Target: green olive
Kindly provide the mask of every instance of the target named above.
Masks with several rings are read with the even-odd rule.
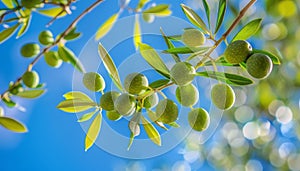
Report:
[[[114,91],[110,91],[105,93],[101,96],[100,101],[100,105],[103,109],[107,111],[111,111],[114,110],[115,106],[114,108],[114,103],[117,98],[118,97],[122,94],[121,93]]]
[[[163,99],[165,100],[160,101],[156,107],[156,113],[158,120],[166,124],[171,123],[177,120],[178,116],[178,108],[176,104],[172,100],[168,99]]]
[[[83,83],[88,90],[97,92],[102,91],[104,90],[105,86],[105,82],[102,76],[99,74],[95,72],[88,72],[90,73],[85,73],[83,77]]]
[[[214,85],[211,91],[211,98],[214,105],[218,108],[222,110],[226,110],[231,108],[233,105],[235,101],[235,94],[233,90],[229,85],[225,84],[217,84],[215,85]]]
[[[49,45],[53,43],[54,41],[53,35],[51,31],[47,30],[45,31],[43,31],[40,33],[38,38],[40,43],[44,45]]]
[[[268,77],[271,72],[273,67],[272,62],[272,60],[266,55],[258,53],[251,55],[248,59],[246,63],[246,67],[249,74],[253,77],[259,79],[263,79],[267,77]]]
[[[205,109],[201,108],[194,108],[196,109],[192,109],[188,114],[188,120],[190,125],[193,130],[198,131],[202,131],[206,130],[209,125],[210,121],[210,118],[207,111]]]
[[[62,64],[63,61],[59,58],[58,53],[54,51],[50,51],[46,53],[45,54],[45,58],[44,58],[47,64],[52,67],[57,68],[59,68]]]
[[[21,5],[26,8],[29,9],[35,8],[39,8],[43,6],[42,0],[21,0]]]
[[[135,108],[136,102],[135,103],[135,98],[132,96],[126,93],[122,94],[116,99],[116,100],[114,104],[115,108],[116,111],[120,114],[124,116],[128,116],[132,114]]]
[[[252,46],[246,41],[242,40],[238,40],[229,44],[224,53],[225,60],[229,63],[234,64],[238,64],[242,62],[246,61],[246,60],[252,53]]]
[[[107,110],[106,115],[108,119],[113,121],[117,121],[122,118],[122,114],[121,116],[117,111],[113,110],[112,111],[108,111]]]
[[[39,83],[39,76],[37,72],[35,71],[27,71],[27,72],[23,74],[22,79],[23,83],[28,87],[31,88],[35,88]]]
[[[151,23],[155,20],[155,16],[152,14],[143,13],[142,16],[143,20],[148,23]]]
[[[33,57],[39,54],[40,52],[40,46],[38,44],[34,43],[29,43],[24,45],[23,45],[21,49],[21,55],[25,57]]]
[[[185,45],[189,47],[197,47],[203,45],[205,43],[206,39],[203,33],[200,31],[196,29],[186,29],[182,35],[182,40]]]
[[[195,76],[196,72],[194,67],[190,64],[186,62],[177,62],[172,68],[170,72],[171,77],[172,79],[177,85],[182,86],[189,84],[192,82]]]
[[[159,97],[158,97],[157,93],[153,93],[153,94],[145,98],[143,107],[147,109],[151,109],[152,108],[158,104]]]
[[[148,80],[146,76],[140,73],[134,73],[127,75],[124,82],[124,87],[127,92],[131,94],[138,95],[144,93],[148,87]]]
[[[189,84],[185,86],[181,86],[177,87],[176,92],[176,97],[179,103],[184,106],[189,107],[194,105],[198,102],[199,98],[199,93],[197,88],[192,84]]]

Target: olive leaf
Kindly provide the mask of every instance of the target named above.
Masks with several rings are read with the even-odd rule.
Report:
[[[22,92],[20,92],[17,94],[15,95],[23,98],[36,98],[42,95],[45,91],[46,90],[42,90],[42,89],[40,90],[26,90]]]
[[[160,31],[165,41],[165,42],[167,45],[169,49],[174,48],[176,47],[174,45],[165,34],[162,29],[161,27],[160,30]],[[181,61],[180,60],[180,59],[177,53],[173,54],[172,55],[172,56],[174,60],[176,63]]]
[[[65,10],[61,7],[53,7],[53,8],[38,10],[37,11],[38,13],[48,17],[55,17],[59,18],[65,16],[67,14]]]
[[[218,12],[217,16],[216,25],[215,32],[213,33],[217,33],[221,26],[224,19],[225,14],[226,10],[227,2],[226,0],[221,0],[219,1]]]
[[[262,21],[262,19],[260,18],[256,19],[255,19],[246,24],[234,37],[232,40],[232,42],[236,40],[246,40],[255,34],[260,28]]]
[[[63,96],[66,100],[77,99],[89,102],[93,102],[93,101],[90,97],[83,93],[78,91],[70,91],[72,92],[65,93]]]
[[[153,142],[159,146],[161,146],[161,140],[160,135],[158,131],[156,129],[147,119],[142,116],[142,124],[148,136]]]
[[[270,57],[273,63],[273,64],[280,65],[281,63],[279,57],[270,52],[264,50],[254,49],[253,48],[253,52],[256,53],[261,53],[266,55]]]
[[[149,2],[151,1],[149,0],[139,0],[139,2],[136,8],[136,10],[138,10],[142,8]]]
[[[181,41],[182,37],[182,35],[174,35],[172,36],[167,36],[168,39],[174,41]]]
[[[225,60],[224,56],[221,56],[219,59],[214,62],[216,65],[227,66],[240,66],[237,64],[233,64],[229,63]],[[205,65],[203,66],[212,66],[213,65],[211,60],[209,60],[203,64]]]
[[[219,72],[209,71],[204,71],[202,72],[197,72],[196,74],[197,76],[201,76],[215,79],[219,81],[221,81],[234,86],[241,86],[253,84],[253,81],[250,79],[239,75],[228,73]]]
[[[19,26],[21,24],[19,23],[15,25],[2,31],[1,33],[0,31],[0,43],[2,43],[6,40],[12,35],[13,35],[13,34]]]
[[[16,106],[17,104],[13,101],[9,98],[11,97],[4,97],[2,100],[5,104],[7,107],[12,108]]]
[[[58,104],[57,108],[63,111],[71,113],[75,113],[84,111],[94,107],[98,105],[97,104],[93,102],[88,101],[80,99],[68,99],[63,101]]]
[[[17,38],[21,37],[28,29],[30,24],[31,19],[31,15],[28,15],[28,17],[24,18],[24,20],[20,29],[17,35]]]
[[[122,84],[119,75],[118,71],[111,57],[107,51],[106,50],[100,42],[98,45],[98,53],[100,57],[103,62],[106,69],[113,81],[117,88],[121,91],[122,91]]]
[[[171,126],[175,128],[179,128],[181,126],[179,124],[175,122],[172,122],[167,125]]]
[[[18,121],[12,118],[1,116],[0,119],[0,125],[7,129],[12,131],[15,132],[22,133],[27,132],[27,129],[25,125]]]
[[[74,27],[65,37],[64,35],[64,39],[69,41],[72,40],[77,39],[81,34],[82,33],[77,33],[76,31],[76,27]]]
[[[83,73],[85,73],[85,70],[83,66],[80,61],[71,50],[64,46],[58,46],[58,53],[61,59],[63,59],[65,61],[69,62],[79,71]]]
[[[14,2],[11,0],[1,0],[4,5],[9,8],[14,8]]]
[[[139,125],[140,123],[141,113],[136,113],[131,119],[129,122],[128,126],[131,133],[130,136],[129,144],[128,145],[127,150],[129,150],[133,142],[135,136],[138,136],[140,133],[140,125]]]
[[[133,37],[135,49],[137,50],[138,49],[138,45],[142,42],[141,31],[139,19],[138,15],[136,15],[135,18],[134,31],[133,36],[135,37]]]
[[[156,16],[168,16],[172,14],[172,12],[169,8],[169,5],[167,4],[159,4],[159,5],[151,7],[148,9],[142,12],[145,14],[152,14]]]
[[[99,29],[97,30],[95,39],[98,40],[105,36],[111,29],[117,20],[119,16],[119,13],[117,13],[113,15],[99,27]]]
[[[169,70],[156,51],[150,46],[146,44],[141,43],[140,45],[139,43],[140,51],[140,52],[142,56],[148,63],[151,66],[157,71],[164,76],[169,79],[170,77]]]
[[[149,88],[150,87],[155,89],[156,88],[162,87],[161,86],[165,85],[171,81],[167,79],[159,79],[161,80],[157,80],[149,84]]]
[[[88,120],[91,119],[98,110],[97,108],[95,111],[87,113],[81,116],[77,121],[78,122],[83,122]]]
[[[192,24],[201,29],[207,34],[209,34],[210,33],[205,24],[198,14],[193,10],[189,7],[183,4],[181,4],[182,9],[186,16]]]
[[[0,117],[4,116],[4,110],[0,105]]]
[[[99,112],[91,124],[86,135],[85,142],[85,151],[87,151],[95,142],[99,134],[101,126],[102,120],[102,116],[101,112]]]
[[[169,49],[163,51],[163,53],[176,54],[184,54],[199,53],[203,53],[207,51],[207,50],[211,48],[209,47],[178,47]]]
[[[206,0],[202,0],[203,5],[205,10],[208,23],[209,28],[210,26],[210,8]]]

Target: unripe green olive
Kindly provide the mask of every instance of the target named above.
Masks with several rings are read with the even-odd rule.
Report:
[[[252,55],[247,59],[246,63],[246,67],[249,74],[253,77],[259,79],[263,79],[267,77],[268,77],[271,72],[273,67],[272,62],[272,60],[266,55],[258,53]]]
[[[210,121],[210,118],[207,111],[205,109],[201,108],[194,108],[196,109],[192,109],[188,114],[188,120],[190,125],[193,130],[198,131],[202,131],[206,130],[209,125]]]
[[[23,74],[22,79],[23,83],[28,87],[31,88],[35,88],[39,83],[39,76],[36,71],[27,71],[27,72]]]
[[[62,64],[63,61],[59,58],[58,53],[54,51],[50,51],[44,54],[45,58],[44,58],[47,64],[52,67],[57,68],[59,68]]]
[[[172,79],[177,85],[182,86],[189,84],[192,82],[195,76],[196,72],[194,67],[190,64],[186,62],[177,62],[172,68],[170,72],[171,77]]]
[[[242,40],[238,40],[229,44],[224,53],[225,60],[229,63],[234,64],[238,64],[245,61],[252,53],[252,46],[246,41]]]
[[[148,80],[146,76],[140,73],[132,73],[128,75],[127,75],[124,82],[124,87],[127,92],[131,94],[138,95],[144,93],[148,87]]]
[[[120,114],[124,116],[129,116],[134,111],[136,102],[135,103],[135,98],[132,96],[126,93],[122,94],[116,99],[116,100],[114,104],[115,108],[116,111]]]
[[[39,8],[43,6],[42,0],[21,0],[21,5],[28,9],[37,8]]]
[[[215,85],[214,85],[211,91],[211,98],[214,105],[218,108],[222,110],[226,110],[231,108],[233,105],[235,101],[235,94],[233,90],[229,85],[225,84],[217,84]]]
[[[155,20],[155,16],[152,14],[143,13],[142,16],[143,20],[148,23],[151,23]]]
[[[45,31],[43,31],[40,33],[38,38],[40,43],[44,45],[49,45],[53,43],[54,41],[53,35],[51,31],[47,30]]]
[[[40,46],[38,44],[34,43],[29,43],[24,45],[23,45],[21,49],[21,55],[25,57],[33,57],[39,54],[40,52]]]
[[[157,94],[158,93],[153,93],[153,94],[145,98],[144,102],[143,107],[147,109],[151,109],[152,108],[158,104],[159,98]]]
[[[192,84],[189,84],[185,86],[181,86],[177,87],[176,92],[176,97],[179,103],[184,106],[189,107],[194,105],[198,102],[199,98],[199,93],[197,88]]]
[[[185,45],[189,47],[197,47],[203,45],[205,43],[206,39],[203,33],[200,31],[196,29],[186,29],[182,35],[182,40]]]
[[[19,93],[24,91],[24,90],[21,84],[20,85],[13,87],[9,92],[14,95],[17,95]]]
[[[156,114],[158,119],[159,117],[158,121],[160,121],[166,124],[171,123],[177,120],[178,116],[178,108],[176,104],[172,100],[168,99],[163,99],[165,100],[160,101],[156,107]]]
[[[114,110],[115,106],[114,108],[114,103],[117,98],[118,97],[122,94],[121,93],[114,91],[110,91],[105,93],[101,96],[100,101],[100,105],[104,110],[109,111]]]
[[[117,111],[113,110],[111,111],[107,111],[106,114],[107,118],[110,120],[116,121],[122,118],[122,114],[121,116]]]
[[[85,73],[83,77],[83,83],[88,90],[97,92],[102,91],[104,90],[105,86],[105,82],[102,76],[99,74],[95,72],[88,72],[90,73]]]

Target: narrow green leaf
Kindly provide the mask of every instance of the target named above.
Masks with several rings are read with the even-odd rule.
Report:
[[[148,63],[151,66],[157,71],[161,74],[167,78],[170,78],[169,70],[156,51],[150,46],[146,44],[142,44],[142,43],[138,46],[140,47],[140,51],[142,56]]]
[[[174,122],[167,124],[175,128],[179,128],[180,126],[178,123]]]
[[[256,53],[261,53],[266,55],[270,57],[273,63],[273,64],[278,65],[282,64],[281,63],[279,57],[270,52],[264,50],[254,49],[253,48],[253,52]]]
[[[216,61],[215,62],[216,65],[225,66],[240,66],[237,64],[233,65],[233,64],[226,62],[225,58],[224,57],[223,55],[222,57],[221,57]],[[212,66],[212,64],[211,60],[209,60],[203,64],[205,65],[203,66]]]
[[[239,75],[227,73],[218,72],[210,71],[204,71],[202,72],[197,72],[196,75],[206,77],[212,78],[217,80],[220,81],[224,82],[228,84],[236,86],[240,86],[249,85],[253,83],[254,82],[250,79]]]
[[[115,13],[117,14],[112,15],[109,19],[102,24],[96,33],[96,38],[94,39],[98,40],[105,36],[111,29],[117,20],[119,16],[119,13]]]
[[[51,18],[56,17],[58,18],[63,17],[67,14],[64,10],[63,8],[59,7],[53,7],[53,8],[38,10],[37,11],[38,13],[44,15],[48,17],[53,17]],[[58,17],[56,16],[59,15]]]
[[[171,81],[167,79],[159,79],[161,80],[157,80],[151,83],[150,84],[149,86],[154,89],[157,88],[161,87],[161,86],[165,85]]]
[[[262,21],[262,19],[260,18],[256,19],[255,19],[246,24],[234,37],[232,40],[232,42],[236,40],[246,40],[255,34],[260,28]]]
[[[135,137],[133,133],[130,133],[130,137],[129,142],[127,147],[127,151],[129,151],[132,145],[134,138]]]
[[[174,41],[181,41],[182,37],[182,35],[174,35],[172,36],[168,36],[168,39]]]
[[[85,140],[85,151],[87,151],[95,142],[99,134],[101,126],[102,120],[102,114],[101,113],[97,114],[97,115],[94,120],[90,126],[90,127],[87,133]]]
[[[203,5],[205,10],[208,23],[208,24],[210,28],[210,8],[206,0],[202,0]]]
[[[140,133],[140,125],[139,125],[140,123],[141,113],[136,113],[131,119],[129,122],[128,126],[131,133],[130,136],[130,138],[127,150],[129,150],[133,142],[135,136],[138,136]]]
[[[148,9],[144,11],[143,12],[143,13],[148,14],[154,14],[156,16],[168,16],[172,14],[172,12],[169,8],[169,5],[167,4],[159,4],[159,5],[151,7]]]
[[[83,122],[88,120],[91,119],[98,110],[97,108],[95,111],[88,113],[85,114],[80,117],[77,121],[78,122]]]
[[[81,36],[81,33],[77,33],[76,31],[76,27],[74,27],[64,38],[64,39],[69,41],[72,40],[76,39]]]
[[[25,20],[24,18],[24,22],[23,22],[21,27],[17,35],[17,38],[21,37],[28,29],[30,24],[31,19],[31,15],[29,15]]]
[[[167,131],[168,129],[164,124],[164,123],[158,121],[154,121],[154,123],[163,129]]]
[[[2,31],[1,33],[0,31],[0,43],[2,43],[6,40],[12,35],[13,35],[13,34],[19,26],[21,24],[19,23],[15,25]]]
[[[2,117],[4,116],[0,117],[0,125],[7,129],[12,131],[15,132],[22,133],[27,132],[27,129],[25,125],[18,121],[12,118],[6,117]]]
[[[11,9],[12,8],[14,8],[14,4],[12,0],[1,0],[3,4],[7,7]]]
[[[217,33],[221,26],[224,19],[225,14],[226,10],[227,2],[226,0],[219,0],[218,14],[217,17],[215,32],[213,33]]]
[[[139,0],[139,2],[136,8],[138,10],[142,8],[149,2],[151,1],[149,0]]]
[[[43,89],[39,90],[26,90],[22,92],[20,92],[15,96],[18,96],[24,98],[36,98],[42,95],[45,91],[46,90],[42,90]]]
[[[246,71],[247,70],[246,63],[244,62],[240,63],[239,62],[239,66]]]
[[[4,116],[4,110],[0,105],[0,117]]]
[[[145,130],[148,136],[153,142],[159,146],[161,146],[161,140],[159,132],[156,129],[148,120],[143,117],[142,118],[142,123]]]
[[[138,15],[136,15],[135,18],[134,31],[133,36],[135,37],[133,37],[135,49],[137,50],[138,49],[138,45],[142,42],[141,31],[139,19]]]
[[[119,75],[118,71],[111,57],[107,51],[106,50],[100,42],[98,45],[98,53],[100,57],[103,62],[106,69],[113,81],[117,88],[121,91],[122,91],[122,84]]]
[[[160,31],[169,49],[174,48],[175,48],[174,44],[170,41],[163,31],[161,27],[160,30]],[[172,54],[172,56],[174,60],[176,63],[181,61],[177,53],[176,54]]]
[[[58,46],[58,53],[60,57],[60,58],[64,59],[68,59],[66,60],[71,63],[77,70],[83,73],[85,73],[85,70],[83,66],[80,61],[71,50],[64,46]]]
[[[87,95],[81,92],[77,91],[71,91],[67,93],[62,96],[67,100],[73,99],[77,99],[89,102],[93,102],[93,100]]]
[[[177,54],[184,54],[199,53],[204,53],[209,49],[211,48],[209,47],[178,47],[169,49],[163,51],[164,53]]]
[[[84,111],[94,107],[98,105],[93,102],[85,101],[86,100],[74,99],[70,99],[68,100],[62,101],[62,102],[58,104],[57,108],[63,111],[71,113],[75,113]]]
[[[201,29],[207,34],[209,34],[210,33],[205,24],[198,14],[189,7],[183,4],[181,4],[182,9],[186,16],[192,24]]]
[[[7,98],[5,97],[1,100],[4,102],[7,107],[12,108],[16,106],[16,103],[13,101],[8,97]]]

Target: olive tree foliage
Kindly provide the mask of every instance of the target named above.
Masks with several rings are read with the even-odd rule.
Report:
[[[85,150],[89,149],[98,137],[101,128],[102,114],[105,110],[107,119],[117,121],[123,117],[129,118],[128,126],[131,133],[128,148],[129,149],[135,137],[143,130],[156,145],[162,145],[160,135],[157,129],[168,130],[169,127],[180,127],[176,122],[178,118],[178,105],[190,107],[192,111],[188,113],[189,124],[194,131],[203,131],[209,126],[210,120],[209,113],[202,107],[193,108],[198,100],[198,96],[190,97],[200,92],[192,83],[196,77],[201,77],[218,80],[217,84],[213,86],[211,96],[213,104],[221,110],[229,110],[234,104],[235,94],[231,86],[246,86],[254,83],[253,78],[257,80],[267,78],[272,70],[273,64],[280,64],[279,58],[271,52],[260,49],[253,49],[251,44],[247,41],[259,31],[261,27],[262,19],[260,18],[250,20],[234,35],[232,40],[228,40],[228,37],[240,22],[248,10],[257,0],[251,0],[239,11],[233,21],[226,21],[225,13],[228,7],[228,0],[219,0],[217,11],[212,11],[206,0],[202,1],[206,16],[202,18],[191,8],[183,3],[180,7],[183,13],[194,28],[186,28],[181,35],[167,35],[161,27],[161,34],[166,44],[166,49],[162,52],[171,55],[176,63],[170,70],[157,51],[149,44],[143,42],[139,14],[142,14],[142,19],[150,23],[157,17],[168,17],[172,12],[168,4],[147,5],[150,0],[141,0],[132,8],[130,0],[120,2],[119,11],[104,21],[96,33],[96,39],[100,41],[98,48],[98,52],[110,77],[119,91],[105,91],[105,81],[100,73],[94,72],[85,73],[84,67],[76,57],[72,50],[65,46],[65,42],[77,39],[81,34],[75,29],[79,20],[103,1],[97,0],[79,15],[61,34],[54,36],[48,31],[42,31],[39,36],[39,44],[27,44],[22,47],[21,53],[24,57],[33,58],[32,62],[22,76],[10,84],[7,90],[1,94],[2,103],[10,107],[17,107],[12,97],[17,96],[25,98],[35,98],[44,93],[43,84],[39,83],[38,72],[33,70],[39,59],[44,58],[51,67],[58,67],[63,63],[70,63],[83,74],[83,84],[88,90],[102,94],[99,104],[82,92],[78,91],[72,91],[64,94],[65,100],[58,104],[57,108],[65,112],[74,113],[82,112],[82,117],[77,121],[82,122],[92,120],[85,139]],[[129,10],[136,14],[133,33],[133,42],[136,49],[150,66],[161,75],[161,79],[149,83],[147,77],[141,73],[133,73],[128,75],[122,83],[112,57],[101,43],[101,38],[107,34],[121,16],[124,10]],[[1,24],[7,24],[12,25],[0,32],[0,41],[3,42],[16,32],[18,37],[25,33],[30,24],[31,13],[36,12],[51,17],[49,26],[57,19],[71,13],[70,6],[76,1],[70,0],[57,0],[49,1],[33,0],[11,1],[1,0],[8,8],[1,10]],[[16,132],[27,132],[26,127],[20,122],[1,113],[0,124],[6,128]],[[170,99],[161,91],[171,86],[177,86],[176,95],[177,103]],[[224,66],[230,68],[240,68],[244,72],[249,72],[249,77],[239,73],[218,71],[218,66]],[[228,45],[216,59],[211,55],[222,42]],[[226,23],[231,23],[224,33],[219,32]],[[205,41],[213,41],[213,46],[205,46]],[[202,71],[202,67],[212,66],[212,70]],[[217,13],[215,20],[211,20],[211,12]],[[175,46],[174,42],[181,42],[181,46]],[[40,44],[45,46],[40,50]],[[56,51],[50,49],[57,47]],[[211,21],[217,21],[213,25]],[[182,57],[188,54],[188,58]]]

